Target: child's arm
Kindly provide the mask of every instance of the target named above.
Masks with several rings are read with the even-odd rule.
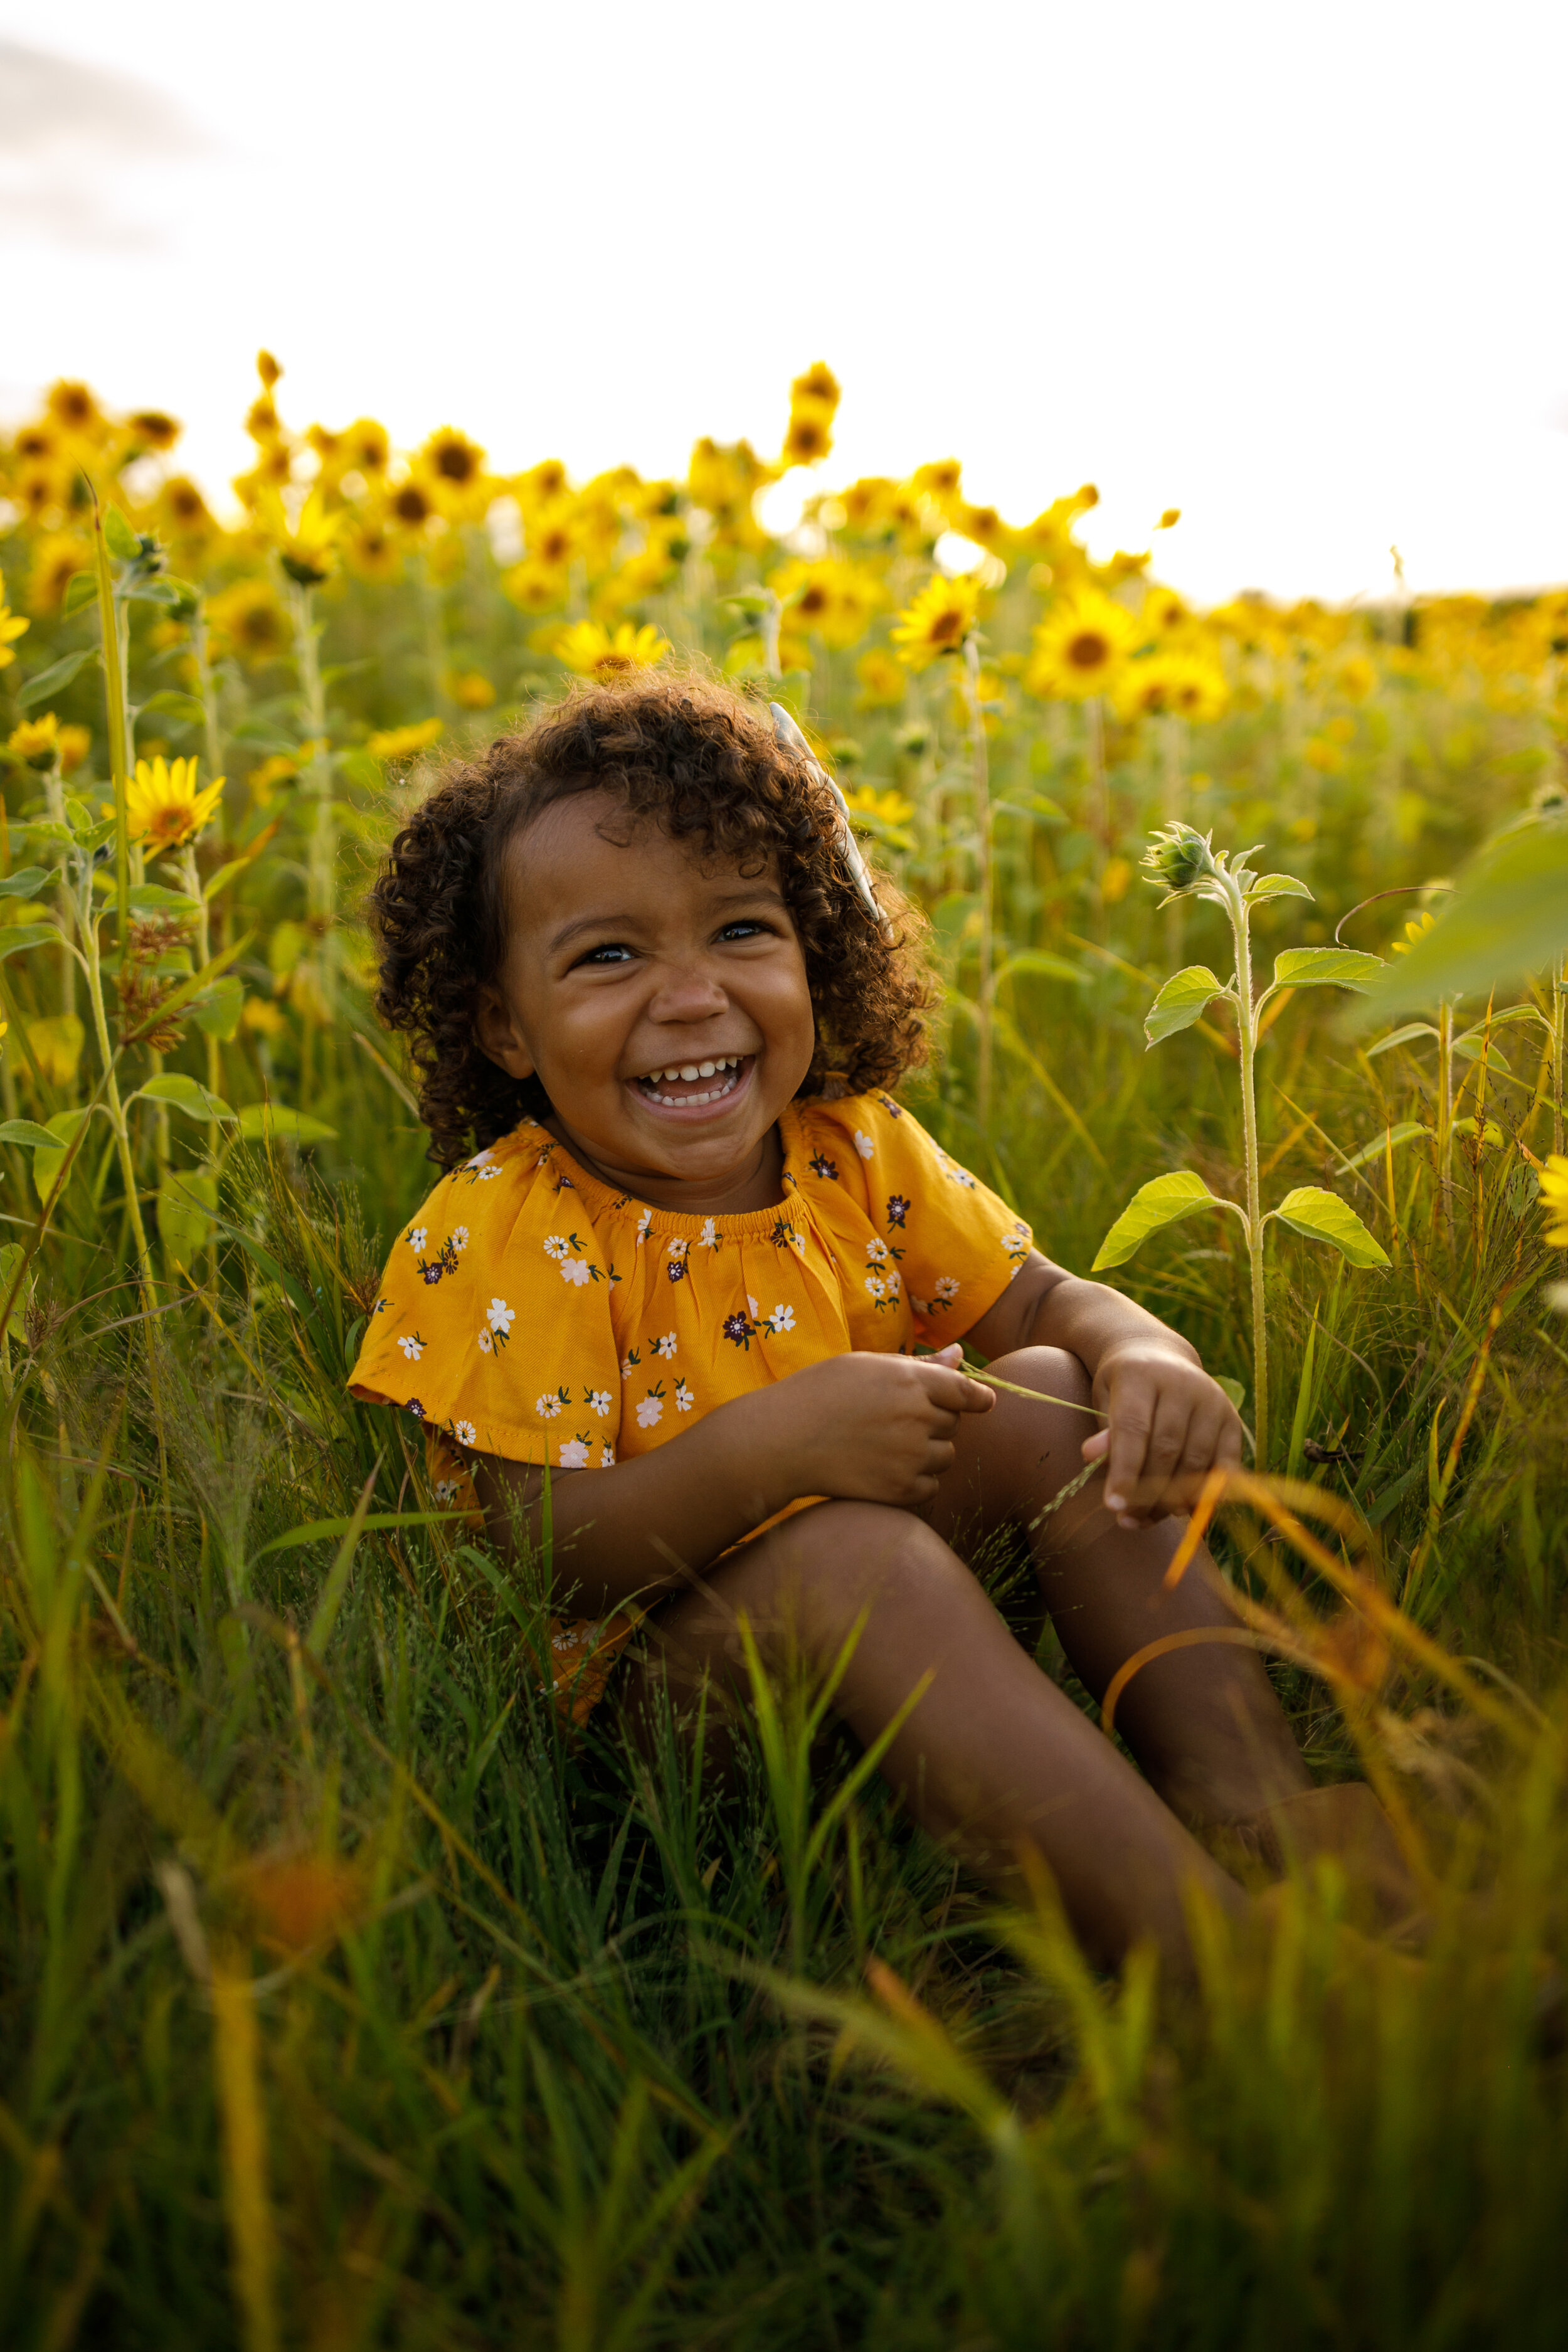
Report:
[[[653,1452],[604,1471],[552,1472],[551,1501],[556,1582],[588,1615],[682,1584],[762,1522],[803,1495],[861,1499],[916,1507],[931,1499],[954,1455],[951,1437],[960,1413],[991,1410],[994,1394],[955,1370],[956,1347],[928,1359],[855,1352],[826,1360],[769,1387],[728,1402]],[[491,1537],[505,1554],[520,1524],[533,1542],[541,1536],[542,1472],[482,1453],[472,1457],[476,1484]]]
[[[1027,1345],[1049,1345],[1077,1355],[1090,1376],[1094,1403],[1108,1416],[1109,1427],[1087,1438],[1082,1450],[1088,1462],[1109,1455],[1105,1502],[1127,1528],[1192,1510],[1208,1470],[1241,1461],[1242,1428],[1239,1417],[1185,1339],[1140,1306],[1105,1285],[1080,1279],[1033,1251],[1012,1285],[965,1337],[965,1344],[990,1360]]]

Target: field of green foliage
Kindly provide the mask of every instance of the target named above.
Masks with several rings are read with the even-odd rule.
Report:
[[[778,456],[699,441],[685,481],[500,475],[452,427],[401,457],[374,421],[293,431],[267,355],[232,524],[177,469],[173,419],[112,415],[71,383],[0,446],[0,2332],[17,2351],[226,2346],[1024,2352],[1024,2347],[1556,2347],[1568,2329],[1568,1267],[1563,1107],[1568,595],[1189,610],[1141,551],[1096,564],[1079,544],[1087,488],[1018,525],[967,502],[955,462],[822,492],[837,389],[821,366],[798,379]],[[695,656],[791,704],[842,782],[868,847],[926,906],[945,983],[941,1053],[909,1100],[1073,1268],[1096,1264],[1187,1334],[1241,1396],[1260,1473],[1218,1498],[1212,1541],[1259,1633],[1315,1774],[1373,1780],[1425,1886],[1434,1930],[1419,1959],[1346,1937],[1344,1883],[1327,1866],[1244,1932],[1199,1920],[1202,1999],[1172,2012],[1139,1958],[1113,1982],[1088,1971],[1052,1906],[1002,1917],[814,1732],[813,1693],[763,1690],[741,1792],[722,1801],[673,1737],[654,1766],[623,1742],[612,1706],[569,1738],[540,1688],[549,1561],[514,1580],[431,1514],[412,1427],[343,1390],[386,1245],[430,1182],[405,1068],[371,1015],[363,887],[431,762],[584,675]],[[758,498],[786,475],[806,492],[786,544],[758,520]],[[1040,1662],[1093,1711],[1047,1636]]]

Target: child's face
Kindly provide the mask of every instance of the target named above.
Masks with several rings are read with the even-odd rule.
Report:
[[[815,1048],[815,1026],[802,949],[772,863],[758,876],[670,839],[657,824],[635,824],[611,795],[593,792],[554,804],[511,844],[508,878],[509,936],[500,971],[481,992],[477,1029],[483,1050],[512,1076],[541,1078],[567,1141],[608,1176],[671,1207],[687,1203],[686,1188],[721,1192],[751,1177],[776,1119],[805,1077]]]

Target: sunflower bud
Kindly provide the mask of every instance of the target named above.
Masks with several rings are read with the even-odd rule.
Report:
[[[1151,836],[1151,845],[1141,861],[1152,881],[1161,884],[1173,893],[1190,889],[1203,877],[1219,871],[1212,854],[1211,837],[1179,821],[1159,830]]]

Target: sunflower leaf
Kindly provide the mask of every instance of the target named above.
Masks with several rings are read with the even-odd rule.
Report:
[[[1225,983],[1207,967],[1193,966],[1175,972],[1162,987],[1145,1020],[1145,1034],[1150,1047],[1196,1023],[1213,999],[1226,993]]]
[[[1337,985],[1359,991],[1369,989],[1385,969],[1383,958],[1347,949],[1322,948],[1285,950],[1276,958],[1273,986],[1295,988],[1315,985]]]
[[[17,707],[25,712],[65,688],[86,664],[95,658],[96,649],[87,648],[64,656],[36,675],[22,688],[17,697]],[[78,573],[70,585],[74,586],[76,578],[89,583],[89,593],[92,593],[92,574]]]
[[[206,1122],[216,1121],[232,1122],[237,1115],[224,1100],[191,1076],[179,1073],[165,1073],[153,1077],[138,1091],[142,1098],[167,1105],[193,1118]]]
[[[1273,1213],[1287,1226],[1309,1239],[1335,1247],[1354,1266],[1374,1269],[1387,1269],[1391,1260],[1358,1215],[1345,1202],[1321,1187],[1300,1187],[1289,1193]]]
[[[1151,1181],[1139,1190],[1102,1242],[1090,1270],[1096,1272],[1127,1262],[1153,1233],[1200,1210],[1226,1205],[1196,1173],[1184,1171],[1169,1173]]]

